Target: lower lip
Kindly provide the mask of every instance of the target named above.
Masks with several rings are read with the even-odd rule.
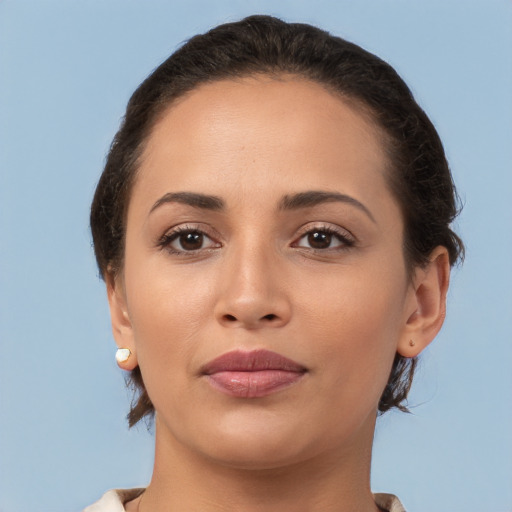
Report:
[[[267,396],[290,386],[300,381],[304,377],[304,372],[296,372],[281,370],[263,370],[261,371],[223,371],[208,375],[207,378],[210,384],[216,389],[221,392],[235,397],[244,398],[255,398]]]

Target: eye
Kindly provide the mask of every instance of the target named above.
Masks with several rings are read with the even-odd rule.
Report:
[[[205,249],[208,249],[220,247],[220,244],[216,242],[205,233],[197,228],[179,227],[168,233],[167,233],[159,240],[158,245],[172,253],[177,254],[189,253]]]
[[[170,244],[173,248],[188,251],[197,250],[202,248],[204,243],[208,238],[202,233],[195,231],[191,232],[187,232],[178,234]]]
[[[325,226],[323,227],[311,229],[301,236],[293,245],[296,247],[310,248],[316,250],[322,250],[342,248],[347,248],[353,246],[355,242],[349,234],[345,232],[339,232],[336,230]]]

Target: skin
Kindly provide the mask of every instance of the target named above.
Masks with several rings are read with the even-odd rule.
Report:
[[[371,451],[378,402],[387,381],[395,352],[413,358],[431,341],[443,323],[449,274],[447,250],[439,246],[431,255],[430,264],[407,275],[403,252],[403,222],[399,206],[386,185],[388,163],[378,130],[367,117],[319,85],[293,77],[273,78],[261,76],[200,86],[171,106],[155,127],[146,147],[128,209],[124,268],[117,278],[107,280],[115,343],[132,351],[130,359],[121,365],[126,371],[140,365],[147,390],[156,410],[156,448],[153,478],[142,498],[125,505],[128,510],[157,511],[377,511],[369,486]],[[306,366],[304,379],[264,398],[235,398],[216,391],[199,372],[203,364],[231,350],[269,349]],[[284,209],[283,198],[310,191],[334,193],[351,197]],[[164,201],[165,195],[185,192],[221,198],[223,209],[200,208],[180,201]],[[183,247],[184,237],[171,238],[176,227],[205,234],[193,251]],[[312,247],[310,235],[316,232],[326,243]]]

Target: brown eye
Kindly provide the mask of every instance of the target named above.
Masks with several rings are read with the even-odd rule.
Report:
[[[204,235],[199,232],[187,232],[179,235],[174,243],[178,242],[179,248],[183,250],[188,251],[197,250],[202,248],[204,241]]]
[[[330,247],[332,239],[332,234],[321,231],[316,231],[308,234],[307,239],[310,246],[315,249],[325,249]]]
[[[200,230],[197,229],[179,228],[175,230],[175,231],[165,235],[161,238],[158,244],[161,248],[166,248],[171,254],[179,254],[192,253],[207,249],[212,249],[220,247],[222,245],[210,238],[210,237]]]
[[[339,231],[329,227],[318,227],[305,232],[293,245],[296,247],[311,249],[316,251],[323,250],[345,249],[354,246],[354,239],[345,230]]]

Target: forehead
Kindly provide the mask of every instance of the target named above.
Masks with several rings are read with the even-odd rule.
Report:
[[[218,187],[244,189],[254,192],[271,184],[276,188],[291,188],[336,189],[343,188],[342,192],[358,195],[363,189],[373,190],[377,181],[381,192],[384,185],[387,159],[380,131],[363,110],[317,83],[295,77],[280,77],[259,76],[233,80],[224,80],[200,86],[181,98],[170,106],[155,125],[149,137],[143,154],[134,194],[155,195],[167,188],[186,190],[206,189],[201,191],[218,193]]]

